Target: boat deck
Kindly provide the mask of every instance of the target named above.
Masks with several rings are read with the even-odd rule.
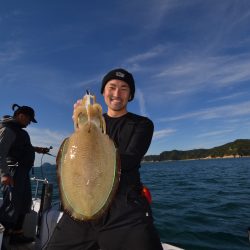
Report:
[[[33,243],[26,244],[16,245],[8,245],[8,244],[6,245],[7,249],[8,250],[37,250],[39,249],[35,247],[35,242]]]
[[[33,199],[33,203],[31,213],[27,214],[25,219],[24,228],[24,234],[29,237],[34,237],[37,241],[29,244],[11,245],[8,244],[8,238],[4,238],[3,241],[5,241],[6,250],[39,250],[43,249],[51,235],[56,225],[59,221],[63,213],[58,205],[54,205],[51,209],[46,210],[43,214],[41,222],[41,226],[39,231],[40,235],[39,237],[36,237],[37,227],[38,216],[38,212],[40,207],[40,199]],[[163,249],[166,250],[183,250],[183,249],[164,243],[162,243]],[[1,204],[1,198],[0,200],[0,206]],[[1,247],[1,242],[0,243],[0,249]]]
[[[7,250],[41,250],[37,248],[36,247],[35,243],[31,243],[29,244],[16,245],[14,246],[9,246]],[[163,250],[185,250],[168,244],[162,244],[163,248]]]

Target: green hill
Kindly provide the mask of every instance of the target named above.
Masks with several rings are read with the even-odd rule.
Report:
[[[201,159],[206,158],[213,158],[234,157],[239,157],[250,156],[250,139],[239,139],[229,143],[216,147],[214,147],[210,149],[196,149],[184,151],[176,150],[168,151],[164,151],[158,155],[149,155],[145,156],[143,160],[146,161],[155,161],[176,160]]]

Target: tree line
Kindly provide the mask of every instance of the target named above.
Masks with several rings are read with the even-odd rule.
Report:
[[[234,141],[217,147],[215,147],[208,149],[197,149],[182,151],[180,150],[164,151],[158,155],[148,155],[144,156],[143,160],[146,161],[156,161],[177,160],[199,159],[210,158],[221,158],[229,156],[236,157],[243,157],[250,156],[250,139],[238,139]]]

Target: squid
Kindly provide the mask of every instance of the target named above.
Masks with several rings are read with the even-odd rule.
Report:
[[[119,184],[120,176],[120,162],[118,152],[113,141],[109,137],[106,133],[106,128],[105,121],[102,115],[102,106],[96,102],[96,97],[87,93],[83,98],[81,104],[76,107],[73,114],[74,132],[69,137],[65,139],[60,147],[56,160],[58,181],[61,200],[63,210],[69,214],[74,219],[82,221],[94,220],[100,218],[109,208],[113,200]]]

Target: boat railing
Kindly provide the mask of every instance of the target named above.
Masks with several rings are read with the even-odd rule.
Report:
[[[35,192],[33,196],[33,198],[35,201],[38,197],[38,195],[40,184],[49,184],[48,180],[45,178],[43,179],[35,177],[31,177],[30,180],[33,182],[35,182]]]
[[[33,204],[39,203],[39,208],[35,209],[35,207],[32,209],[37,210],[38,215],[37,224],[36,236],[39,237],[40,233],[40,229],[42,220],[42,216],[45,211],[51,208],[52,202],[53,188],[53,184],[49,183],[49,181],[45,178],[43,179],[35,177],[31,177],[30,180],[33,182],[35,182],[35,192],[33,196]],[[41,193],[40,191],[41,189]]]

